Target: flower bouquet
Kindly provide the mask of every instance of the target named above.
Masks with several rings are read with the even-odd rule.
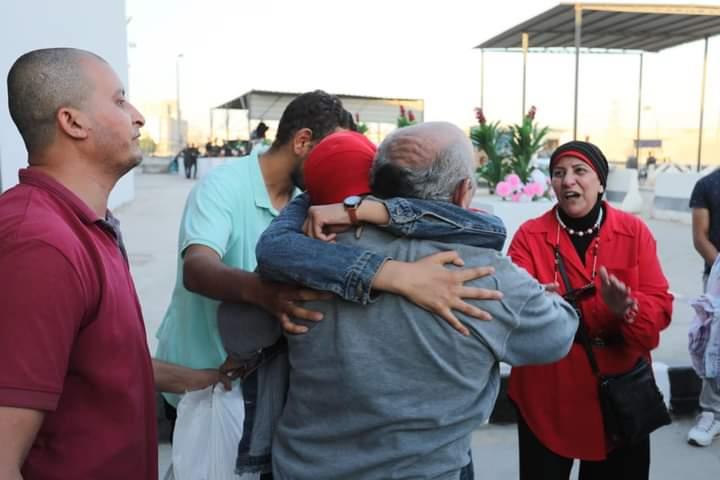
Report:
[[[534,169],[530,174],[527,182],[523,182],[518,174],[512,173],[507,175],[503,181],[498,182],[495,189],[495,194],[503,198],[503,200],[517,202],[526,202],[542,200],[554,200],[554,193],[550,184],[550,179],[540,169]]]
[[[416,124],[416,118],[411,109],[406,111],[403,105],[399,106],[400,113],[397,119],[397,127],[401,128],[405,127]]]

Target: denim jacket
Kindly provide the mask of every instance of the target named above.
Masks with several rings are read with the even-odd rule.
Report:
[[[347,245],[325,243],[305,236],[301,230],[310,204],[308,195],[304,194],[295,198],[270,225],[261,236],[256,249],[258,271],[263,277],[282,282],[299,283],[311,288],[332,292],[346,300],[366,304],[371,301],[371,285],[374,277],[386,260],[391,259],[371,251]],[[389,212],[390,222],[381,228],[395,235],[502,250],[507,232],[501,219],[485,212],[473,212],[447,202],[400,198],[383,200],[372,198],[383,203]]]

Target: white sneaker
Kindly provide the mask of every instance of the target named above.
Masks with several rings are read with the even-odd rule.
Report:
[[[720,421],[715,419],[715,415],[711,412],[702,412],[698,419],[697,424],[688,432],[688,443],[697,446],[709,446],[716,437],[720,436]]]

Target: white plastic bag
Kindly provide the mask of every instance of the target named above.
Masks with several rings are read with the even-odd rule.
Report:
[[[238,445],[242,436],[242,428],[244,420],[244,405],[241,387],[237,382],[230,391],[225,391],[221,385],[211,386],[202,390],[186,393],[178,405],[177,411],[178,415],[173,438],[172,457],[174,480],[236,480],[235,467]]]
[[[239,443],[242,437],[245,412],[241,384],[236,381],[231,391],[226,391],[221,385],[217,385],[213,393],[212,418],[210,444],[210,451],[209,480],[236,480],[235,469]]]

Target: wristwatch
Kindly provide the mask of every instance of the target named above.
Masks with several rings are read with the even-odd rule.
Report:
[[[359,222],[357,215],[357,210],[360,206],[364,199],[364,197],[353,195],[345,198],[343,202],[344,209],[348,214],[350,221],[352,225],[357,225]]]

